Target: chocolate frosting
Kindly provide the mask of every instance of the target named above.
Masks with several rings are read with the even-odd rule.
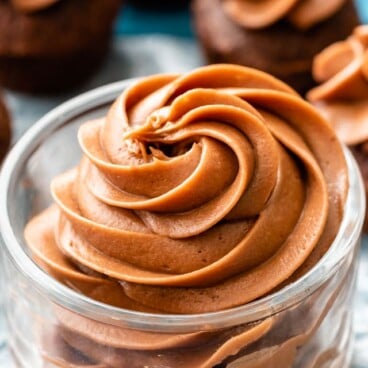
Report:
[[[47,8],[55,4],[61,0],[10,0],[11,4],[15,8],[19,11],[25,13],[30,13],[35,12],[46,9]]]
[[[85,123],[79,130],[79,141],[84,154],[79,167],[57,177],[52,183],[52,192],[56,205],[31,220],[26,229],[25,236],[38,262],[59,280],[95,299],[129,309],[173,313],[199,313],[221,310],[242,305],[265,295],[313,266],[327,249],[335,236],[341,220],[347,187],[347,175],[343,153],[331,128],[314,109],[285,85],[268,75],[251,69],[230,65],[216,65],[198,69],[186,75],[160,75],[142,79],[123,92],[113,105],[105,118]]]
[[[321,22],[329,18],[342,8],[346,0],[330,0],[326,1],[314,0],[223,0],[224,11],[236,22],[243,27],[253,29],[258,29],[267,27],[283,19],[287,19],[291,23],[297,28],[304,30],[308,29]]]
[[[110,109],[106,117],[85,123],[80,127],[78,137],[84,154],[79,166],[55,178],[50,186],[56,203],[30,221],[25,230],[25,237],[36,262],[59,281],[90,297],[108,304],[137,311],[186,314],[216,311],[243,305],[291,282],[311,268],[328,249],[340,226],[347,189],[347,170],[341,147],[331,127],[314,108],[283,83],[260,71],[233,65],[215,65],[198,69],[185,75],[158,75],[139,80],[124,91]],[[298,349],[318,328],[326,312],[319,312],[318,320],[308,322],[310,327],[295,324],[295,333],[263,355],[262,341],[273,330],[281,328],[282,321],[273,316],[256,323],[231,327],[223,330],[175,334],[140,331],[95,321],[55,305],[55,314],[59,322],[54,339],[46,338],[53,345],[42,352],[45,360],[69,367],[134,367],[153,366],[210,368],[225,363],[237,367],[236,359],[249,349],[246,367],[255,368],[278,361],[291,368]],[[330,307],[318,304],[318,310],[328,311]],[[294,315],[300,319],[299,308]],[[312,309],[307,302],[303,308]]]
[[[331,123],[335,129],[339,137],[348,145],[354,145],[365,142],[368,138],[368,26],[359,26],[354,31],[352,35],[344,41],[333,44],[321,52],[314,60],[313,71],[314,78],[321,84],[307,93],[307,98],[322,112]]]

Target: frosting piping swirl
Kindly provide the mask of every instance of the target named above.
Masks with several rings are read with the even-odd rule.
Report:
[[[57,177],[51,184],[55,205],[30,221],[25,232],[26,239],[38,262],[60,281],[98,300],[126,308],[142,311],[174,313],[199,313],[221,310],[241,305],[261,297],[310,269],[329,247],[340,225],[347,188],[347,174],[342,150],[330,126],[314,109],[287,86],[267,74],[247,68],[231,65],[216,65],[198,69],[185,75],[160,75],[142,79],[123,92],[103,119],[85,123],[79,130],[79,141],[84,154],[79,167]]]

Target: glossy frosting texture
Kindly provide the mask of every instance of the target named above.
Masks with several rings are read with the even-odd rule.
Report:
[[[252,29],[258,29],[267,27],[283,19],[285,19],[290,22],[296,27],[302,30],[308,29],[334,15],[344,4],[347,0],[328,0],[324,1],[316,0],[223,0],[224,9],[231,18],[241,26]]]
[[[19,11],[25,13],[30,13],[40,11],[49,7],[55,4],[61,0],[10,0],[10,1],[14,8],[15,8]]]
[[[314,60],[313,71],[314,78],[322,84],[310,91],[307,96],[309,100],[315,104],[331,123],[334,127],[338,135],[346,144],[353,145],[365,142],[368,138],[368,42],[368,26],[359,26],[354,31],[352,35],[344,41],[338,42],[330,46],[321,52]]]
[[[232,65],[216,65],[198,69],[185,75],[160,75],[142,79],[123,92],[110,109],[105,118],[85,123],[79,130],[79,141],[84,155],[78,167],[56,178],[52,184],[52,192],[56,205],[31,220],[26,229],[26,238],[38,263],[61,282],[91,297],[109,304],[142,311],[188,314],[216,311],[242,305],[265,295],[293,280],[312,267],[328,249],[340,225],[347,188],[347,173],[342,150],[329,124],[307,103],[283,83],[259,71]]]

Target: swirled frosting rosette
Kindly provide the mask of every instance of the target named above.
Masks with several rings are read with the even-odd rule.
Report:
[[[57,280],[93,299],[119,307],[141,312],[172,314],[194,314],[218,311],[244,305],[293,282],[314,266],[329,248],[340,226],[348,185],[346,165],[341,147],[331,127],[314,108],[283,83],[262,72],[234,65],[216,65],[198,69],[184,75],[164,74],[141,79],[131,85],[116,100],[105,117],[87,122],[80,127],[78,136],[83,155],[79,166],[53,179],[51,190],[55,203],[28,223],[24,234],[36,262]],[[179,334],[143,331],[102,323],[57,306],[53,309],[58,322],[45,335],[42,354],[47,361],[67,367],[89,366],[103,368],[146,367],[209,368],[220,366],[256,368],[283,362],[285,368],[293,366],[298,350],[316,331],[337,297],[336,292],[325,297],[323,289],[313,296],[318,302],[303,302],[284,316],[270,317],[253,324],[235,326],[217,331],[205,331]],[[303,313],[304,323],[297,323]],[[242,363],[234,363],[240,357]]]
[[[292,281],[311,268],[328,249],[337,232],[342,216],[348,183],[344,157],[339,143],[332,129],[316,110],[285,85],[272,77],[256,70],[230,65],[216,65],[198,69],[185,75],[158,75],[140,80],[124,91],[110,109],[106,117],[85,123],[79,130],[79,142],[84,154],[79,166],[53,180],[51,187],[55,205],[31,220],[26,228],[25,236],[37,262],[60,281],[92,298],[121,307],[142,311],[186,314],[216,311],[239,306],[266,295]]]
[[[222,0],[224,8],[228,15],[241,26],[252,29],[258,29],[267,27],[283,19],[287,20],[294,26],[302,30],[306,30],[323,21],[329,18],[342,8],[346,0],[330,0],[326,1],[310,0]]]

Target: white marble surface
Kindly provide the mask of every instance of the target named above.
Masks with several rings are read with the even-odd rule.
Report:
[[[6,98],[10,108],[13,120],[14,136],[14,141],[32,124],[48,111],[60,103],[81,92],[101,85],[122,79],[162,72],[181,72],[189,70],[202,64],[202,58],[196,44],[189,40],[155,35],[151,36],[137,36],[125,38],[120,38],[115,41],[113,49],[108,59],[99,73],[92,79],[78,90],[71,93],[55,96],[40,96],[36,97],[6,92]],[[354,362],[352,368],[368,368],[368,238],[364,240],[360,256],[360,265],[358,279],[358,289],[355,306],[355,319],[354,323],[355,333],[355,341]],[[4,339],[5,335],[3,317],[0,312],[0,367],[12,368],[10,362]]]

